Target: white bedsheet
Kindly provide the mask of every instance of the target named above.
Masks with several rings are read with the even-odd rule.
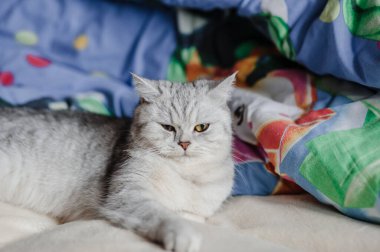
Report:
[[[240,197],[231,199],[218,214],[213,217],[207,225],[194,224],[203,234],[204,238],[202,251],[234,252],[245,251],[380,251],[380,226],[351,219],[340,214],[333,209],[323,206],[307,195],[299,195],[296,196]],[[128,231],[117,228],[99,220],[89,221],[80,221],[59,225],[53,220],[47,217],[0,202],[0,251],[20,252],[25,251],[90,251],[94,252],[107,251],[150,251],[162,251],[159,246],[151,243]]]

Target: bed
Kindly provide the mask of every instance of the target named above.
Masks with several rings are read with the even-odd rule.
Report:
[[[22,0],[3,0],[0,7],[0,106],[25,106],[55,110],[70,109],[120,117],[131,117],[139,99],[132,85],[130,71],[154,79],[168,79],[172,81],[190,81],[200,78],[220,79],[238,70],[236,88],[229,103],[234,119],[234,137],[235,181],[231,198],[223,209],[205,225],[198,226],[206,236],[203,251],[260,250],[302,250],[323,251],[360,250],[375,251],[379,244],[380,200],[380,83],[378,62],[380,62],[380,5],[375,1],[368,2],[343,0],[313,1],[280,0],[227,1],[205,0],[116,1]],[[116,229],[101,221],[74,222],[57,226],[54,220],[3,203],[0,210],[0,232],[4,233],[1,243],[5,251],[22,251],[32,246],[35,250],[82,250],[159,250],[157,246],[148,243],[129,232]]]
[[[220,213],[216,215],[206,224],[196,225],[204,237],[201,251],[235,252],[262,251],[378,251],[379,244],[380,228],[376,225],[348,218],[332,209],[321,204],[309,195],[256,196],[244,196],[231,199]],[[129,231],[118,229],[102,221],[81,221],[57,225],[54,220],[23,209],[16,208],[10,205],[0,204],[0,251],[12,252],[31,251],[116,251],[132,252],[139,251],[164,251],[162,248],[143,239]]]

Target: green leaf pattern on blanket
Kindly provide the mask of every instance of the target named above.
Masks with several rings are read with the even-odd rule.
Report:
[[[190,61],[192,56],[196,50],[196,46],[191,46],[193,47],[185,48],[181,48],[176,50],[172,56],[170,60],[168,68],[167,77],[168,79],[173,81],[184,82],[187,80],[186,73],[186,66]]]
[[[369,39],[380,41],[380,0],[344,0],[343,10],[344,18],[345,22],[349,29],[354,35]]]
[[[364,208],[373,207],[380,192],[380,147],[378,139],[380,139],[380,119],[372,110],[368,110],[364,124],[362,128],[333,132],[327,134],[316,138],[307,143],[309,152],[300,169],[302,175],[319,190],[329,198],[338,204],[343,207],[356,208]]]
[[[378,117],[380,117],[380,95],[376,95],[369,99],[367,99],[362,101],[362,103]]]
[[[112,114],[104,104],[100,101],[93,97],[86,97],[82,98],[78,98],[77,102],[78,102],[80,108],[86,111],[98,114],[110,116]]]
[[[290,59],[294,60],[296,55],[290,36],[290,29],[286,22],[280,17],[276,16],[266,13],[267,14],[263,14],[266,19],[268,23],[268,28],[269,34],[272,40],[275,44],[278,50],[285,56]]]

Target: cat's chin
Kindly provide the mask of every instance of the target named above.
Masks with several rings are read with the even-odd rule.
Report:
[[[196,154],[187,152],[184,152],[180,153],[176,153],[166,156],[174,160],[179,161],[185,161],[187,160],[196,158],[197,156]]]

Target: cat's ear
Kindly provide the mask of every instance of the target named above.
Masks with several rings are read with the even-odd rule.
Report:
[[[149,102],[153,101],[156,98],[160,95],[158,88],[157,82],[152,80],[146,79],[137,75],[133,73],[131,73],[131,74],[133,78],[134,85],[136,89],[142,100],[142,101]]]
[[[214,86],[210,89],[209,94],[210,97],[219,101],[222,103],[226,103],[228,99],[229,99],[233,89],[233,87],[234,83],[235,85],[237,72],[234,73],[223,80],[213,85]]]

